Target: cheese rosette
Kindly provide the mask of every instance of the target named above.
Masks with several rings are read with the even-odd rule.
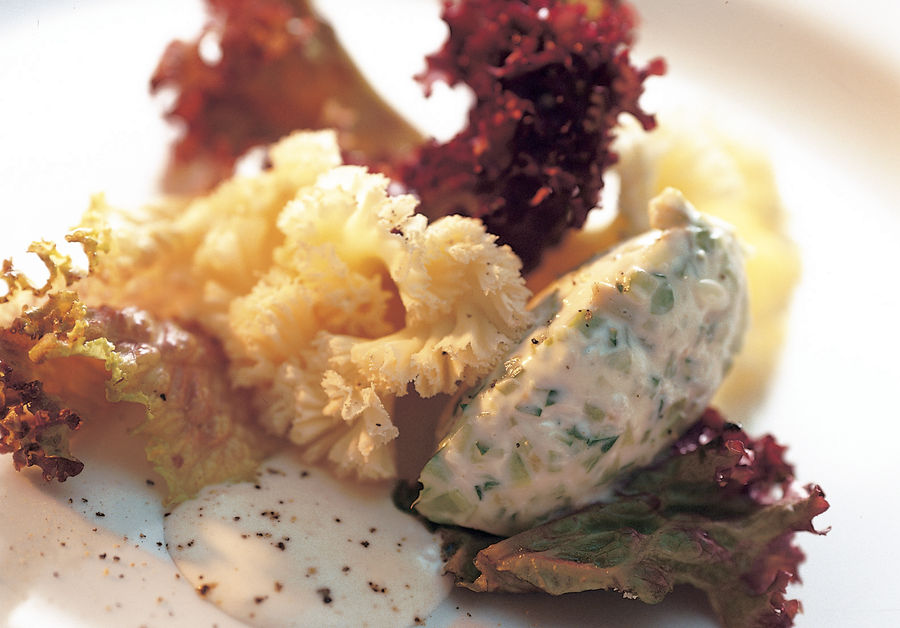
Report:
[[[197,325],[223,346],[232,387],[249,397],[257,419],[268,431],[300,445],[303,460],[324,463],[339,474],[368,479],[393,478],[397,472],[392,443],[399,433],[391,418],[395,398],[413,389],[422,396],[453,392],[485,375],[532,322],[526,306],[530,294],[520,274],[521,262],[508,246],[500,246],[479,219],[451,216],[428,223],[413,196],[389,194],[389,179],[356,166],[343,166],[334,132],[296,132],[269,149],[270,166],[255,174],[229,179],[206,196],[164,202],[132,214],[113,207],[97,196],[77,232],[92,260],[92,273],[76,286],[88,305],[141,308],[160,320],[172,319]]]
[[[453,404],[445,436],[419,476],[423,488],[414,507],[429,520],[505,535],[521,532],[562,513],[604,499],[624,471],[646,465],[704,411],[740,347],[746,324],[747,296],[741,249],[729,226],[701,215],[676,190],[668,189],[650,203],[650,231],[625,242],[557,281],[531,302],[537,322],[483,381]]]
[[[354,166],[341,166],[322,174],[314,185],[303,188],[278,216],[278,227],[286,239],[273,253],[273,265],[248,294],[232,301],[229,312],[231,330],[225,340],[236,382],[252,384],[260,421],[272,431],[303,447],[302,456],[310,462],[324,462],[341,474],[377,480],[396,476],[393,442],[399,433],[391,418],[394,400],[412,387],[422,396],[453,392],[484,375],[531,322],[525,307],[529,294],[520,275],[520,262],[507,246],[498,246],[479,220],[452,215],[429,224],[424,216],[414,213],[417,201],[409,195],[389,196],[387,178]]]

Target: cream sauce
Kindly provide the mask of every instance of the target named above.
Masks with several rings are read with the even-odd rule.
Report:
[[[164,519],[167,548],[180,570],[203,596],[233,616],[254,626],[400,626],[420,624],[448,593],[452,583],[441,575],[439,541],[415,519],[397,510],[390,500],[390,486],[357,486],[335,480],[320,470],[300,464],[289,454],[280,454],[262,465],[256,482],[206,487],[197,498],[179,505]]]

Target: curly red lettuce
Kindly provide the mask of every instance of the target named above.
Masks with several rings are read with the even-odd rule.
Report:
[[[526,271],[536,267],[542,250],[558,242],[567,229],[583,226],[589,211],[598,204],[604,172],[616,159],[610,148],[619,115],[629,112],[648,130],[656,121],[638,104],[646,77],[664,73],[663,61],[657,58],[643,68],[633,65],[628,54],[637,18],[630,5],[614,0],[592,4],[592,11],[583,3],[548,0],[463,0],[445,3],[443,18],[449,26],[449,37],[441,50],[428,58],[428,69],[421,77],[428,91],[437,80],[470,86],[475,98],[465,129],[447,143],[429,142],[394,174],[421,197],[423,213],[433,218],[454,213],[482,218],[489,229],[521,257]]]
[[[266,145],[298,129],[336,128],[347,161],[375,163],[403,156],[422,141],[420,133],[388,106],[366,81],[339,42],[331,27],[315,13],[307,0],[206,0],[210,20],[194,42],[174,41],[166,49],[151,79],[151,91],[173,88],[178,95],[166,116],[183,124],[185,131],[176,144],[163,182],[168,191],[184,193],[204,192],[231,174],[237,158],[254,146]],[[218,42],[219,59],[204,53],[204,43]]]
[[[203,191],[230,174],[237,157],[253,146],[269,143],[297,128],[337,127],[346,160],[386,170],[421,197],[422,212],[432,218],[455,213],[479,218],[522,258],[526,272],[537,265],[542,250],[558,242],[567,229],[580,227],[598,202],[605,170],[616,161],[610,147],[619,115],[629,112],[648,130],[656,122],[638,103],[647,77],[664,73],[663,60],[655,59],[643,68],[632,64],[629,54],[637,18],[631,6],[618,0],[579,2],[559,0],[458,0],[445,2],[443,17],[451,32],[442,49],[427,58],[428,68],[420,77],[429,92],[435,81],[468,85],[475,97],[466,128],[447,143],[428,142],[375,94],[338,42],[332,29],[315,14],[307,0],[207,0],[212,19],[195,42],[171,42],[152,78],[151,89],[175,88],[177,97],[167,116],[183,123],[186,131],[176,145],[165,182],[169,191],[192,192]],[[203,41],[217,39],[220,59],[203,58]]]
[[[81,418],[69,408],[62,408],[44,393],[41,382],[34,380],[26,381],[16,375],[11,366],[0,360],[0,454],[10,453],[16,470],[32,466],[40,467],[45,480],[65,481],[69,477],[77,475],[83,470],[84,464],[70,453],[69,446],[69,435],[81,426]]]
[[[634,472],[611,502],[596,505],[504,540],[460,528],[443,528],[448,571],[455,576],[458,584],[476,591],[530,592],[539,591],[555,594],[598,589],[615,590],[648,603],[660,602],[678,583],[702,588],[723,624],[728,627],[790,626],[801,607],[799,601],[785,598],[787,584],[799,581],[798,568],[805,555],[793,544],[794,532],[807,531],[819,534],[811,520],[829,507],[821,488],[809,484],[802,493],[793,491],[793,467],[784,460],[784,449],[770,436],[752,440],[739,426],[726,422],[715,410],[709,410],[654,466]]]

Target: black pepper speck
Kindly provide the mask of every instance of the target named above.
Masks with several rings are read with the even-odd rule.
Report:
[[[205,583],[197,588],[197,592],[202,596],[206,596],[216,585],[216,583]]]
[[[317,593],[321,596],[324,604],[331,604],[333,600],[331,596],[331,592],[329,588],[321,588],[317,589]]]

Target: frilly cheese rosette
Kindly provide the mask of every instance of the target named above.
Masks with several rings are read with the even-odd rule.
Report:
[[[300,445],[308,462],[325,462],[340,474],[379,480],[397,475],[392,442],[399,433],[391,418],[395,398],[414,388],[422,396],[453,392],[484,374],[531,322],[524,306],[530,294],[520,274],[520,261],[507,246],[498,246],[479,220],[455,216],[428,223],[411,196],[390,196],[388,179],[355,166],[342,166],[335,136],[332,132],[295,133],[270,149],[270,166],[255,175],[227,181],[207,196],[165,202],[132,214],[112,207],[98,195],[71,238],[83,244],[91,263],[91,272],[82,278],[51,246],[38,249],[53,275],[48,283],[63,284],[74,305],[66,329],[56,327],[69,319],[53,309],[62,304],[62,292],[27,322],[46,326],[42,334],[27,336],[46,362],[75,356],[92,358],[111,375],[106,397],[113,401],[137,401],[155,417],[166,408],[180,407],[182,414],[170,424],[156,419],[139,429],[151,436],[150,454],[168,480],[178,499],[215,480],[212,468],[250,469],[259,457],[256,434],[230,438],[250,414],[268,431]],[[180,430],[202,429],[200,443],[234,455],[238,464],[206,453]],[[10,266],[5,272],[10,309],[20,306],[14,293],[24,281]],[[194,378],[191,391],[175,397],[166,387],[189,376]],[[36,349],[23,345],[16,349],[34,359]],[[215,409],[215,404],[227,398],[229,411]],[[9,328],[3,338],[24,338]]]
[[[414,213],[415,201],[411,196],[388,196],[388,179],[350,165],[323,174],[313,186],[302,189],[277,218],[284,242],[273,254],[273,265],[248,294],[230,305],[231,336],[225,342],[234,363],[235,382],[253,382],[259,389],[257,406],[263,424],[305,446],[306,456],[317,461],[324,458],[341,472],[372,478],[393,477],[396,473],[392,449],[384,449],[398,434],[389,417],[394,397],[405,395],[411,385],[422,397],[454,391],[486,372],[531,320],[523,307],[529,294],[519,274],[519,261],[508,247],[498,247],[480,221],[456,216],[444,218],[429,225],[425,217]]]

